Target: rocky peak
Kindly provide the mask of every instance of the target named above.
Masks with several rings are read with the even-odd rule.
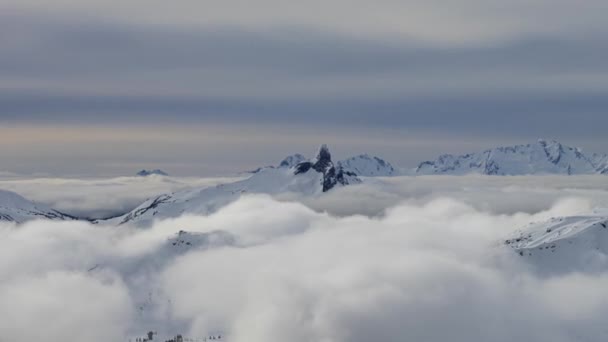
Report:
[[[333,163],[331,159],[331,154],[327,145],[323,144],[320,148],[318,153],[314,164],[312,167],[318,172],[324,172],[328,170],[329,168],[333,167]]]
[[[336,184],[347,185],[353,183],[359,183],[360,181],[356,174],[352,172],[343,170],[343,167],[335,167],[331,159],[331,154],[327,145],[323,144],[319,151],[316,159],[312,162],[303,162],[296,165],[294,173],[296,175],[306,173],[312,170],[323,174],[322,184],[324,193],[332,189]]]

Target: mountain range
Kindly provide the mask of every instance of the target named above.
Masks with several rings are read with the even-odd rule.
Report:
[[[111,219],[109,223],[122,224],[132,222],[140,224],[146,224],[157,218],[179,217],[182,213],[207,215],[236,200],[243,194],[250,193],[259,193],[272,194],[292,192],[304,195],[318,195],[338,187],[361,183],[361,179],[354,173],[334,164],[327,146],[322,145],[315,159],[308,161],[301,158],[288,158],[289,162],[280,164],[280,167],[265,167],[252,174],[249,178],[237,182],[161,195],[148,200],[132,211],[122,216]],[[293,160],[301,161],[296,164]]]
[[[358,155],[335,163],[327,146],[323,145],[314,159],[308,159],[301,154],[294,154],[282,159],[278,165],[263,167],[253,171],[249,177],[241,181],[210,187],[186,190],[157,196],[146,201],[133,210],[119,217],[100,222],[120,224],[130,222],[150,222],[156,218],[175,217],[185,213],[206,215],[233,201],[245,193],[257,193],[274,194],[290,192],[306,195],[319,195],[335,188],[364,182],[366,177],[386,177],[406,174],[419,175],[463,175],[467,174],[498,175],[552,174],[567,175],[608,174],[608,156],[604,154],[586,154],[580,149],[563,145],[555,141],[538,140],[536,143],[494,148],[482,152],[459,155],[442,155],[435,160],[422,162],[411,174],[402,172],[383,159],[365,154]],[[17,194],[7,191],[0,191],[0,220],[20,223],[32,219],[43,218],[59,220],[74,218],[42,205],[31,202]],[[138,176],[167,175],[162,170],[142,170]]]
[[[414,173],[418,175],[462,175],[469,174],[502,175],[553,174],[569,175],[592,174],[608,174],[608,156],[595,154],[588,155],[578,148],[566,146],[554,140],[550,141],[539,139],[536,143],[495,148],[476,153],[471,153],[457,156],[449,154],[442,155],[432,161],[426,161],[419,164]]]

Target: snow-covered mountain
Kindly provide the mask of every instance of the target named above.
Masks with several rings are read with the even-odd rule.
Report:
[[[302,154],[297,153],[292,155],[288,156],[281,161],[278,166],[280,168],[290,168],[295,166],[300,163],[307,161],[309,160],[302,155]]]
[[[257,169],[245,172],[246,173],[257,173],[261,171],[266,169],[281,168],[289,168],[293,167],[298,164],[305,161],[309,160],[302,155],[298,153],[295,154],[291,155],[290,155],[284,158],[277,166],[271,165],[257,168]]]
[[[457,156],[446,154],[433,161],[426,161],[420,164],[414,173],[422,175],[442,174],[459,175],[475,173],[489,175],[514,175],[537,174],[561,174],[565,175],[582,174],[595,174],[602,173],[601,158],[595,155],[587,156],[580,149],[566,146],[556,141],[547,141],[540,139],[536,143],[530,144],[496,148],[477,153],[468,154]]]
[[[142,170],[135,175],[139,176],[144,177],[152,175],[168,176],[169,175],[165,172],[159,169],[151,170],[144,170],[146,169]]]
[[[15,193],[10,191],[0,190],[0,221],[6,221],[18,223],[22,223],[30,220],[39,219],[64,220],[69,219],[73,219],[73,217],[54,210],[46,206],[34,203]]]
[[[388,162],[378,157],[366,154],[362,154],[339,161],[335,164],[343,170],[357,175],[363,177],[382,177],[399,175],[399,171]],[[276,166],[271,166],[261,167],[247,173],[256,173],[269,168],[290,168],[295,166],[298,164],[309,161],[306,157],[298,153],[286,157]]]
[[[131,222],[145,224],[157,218],[177,217],[185,213],[207,215],[230,203],[246,193],[256,193],[273,194],[289,192],[299,193],[305,195],[318,195],[337,187],[361,182],[357,175],[334,165],[331,159],[331,155],[327,146],[323,144],[315,160],[297,163],[294,167],[264,168],[247,179],[232,183],[209,187],[164,194],[148,200],[132,211],[120,217],[111,219],[105,222],[120,224]]]
[[[596,169],[597,173],[602,174],[607,174],[608,176],[608,155],[602,155],[594,154],[593,157],[594,162],[596,165]]]
[[[521,230],[513,238],[507,239],[504,243],[512,248],[540,271],[552,273],[557,272],[605,270],[608,266],[608,210],[599,210],[588,215],[553,218],[545,222],[533,223]]]
[[[392,176],[398,175],[398,171],[388,162],[378,157],[370,156],[366,153],[361,155],[355,156],[342,161],[338,161],[338,165],[343,169],[349,171],[363,177]]]

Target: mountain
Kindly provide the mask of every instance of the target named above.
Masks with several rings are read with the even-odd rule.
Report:
[[[339,161],[335,164],[343,170],[364,177],[371,177],[394,176],[400,173],[388,162],[378,157],[366,154],[362,154],[343,160]],[[309,160],[300,153],[288,156],[281,161],[277,166],[271,166],[261,167],[252,171],[247,172],[249,173],[256,173],[264,169],[271,168],[290,168]]]
[[[547,141],[540,139],[536,143],[530,144],[495,148],[478,153],[474,153],[457,156],[448,154],[441,156],[435,160],[422,162],[414,172],[420,175],[445,174],[454,175],[474,174],[495,175],[557,174],[569,175],[578,174],[595,174],[604,172],[608,173],[608,158],[604,157],[604,164],[602,168],[602,156],[593,155],[587,156],[579,149],[563,145],[556,141]]]
[[[394,176],[399,174],[395,168],[388,162],[380,158],[366,154],[355,156],[345,160],[337,162],[340,167],[359,176],[366,177],[389,176]]]
[[[608,155],[602,155],[594,154],[593,158],[596,165],[596,167],[597,173],[602,174],[608,174]]]
[[[586,271],[605,270],[608,266],[608,210],[601,210],[587,215],[553,218],[545,222],[534,223],[521,230],[513,237],[506,240],[505,244],[515,251],[528,262],[542,272],[550,273],[576,271]]]
[[[307,157],[306,159],[302,154],[297,153],[296,154],[288,156],[282,160],[279,164],[278,168],[290,168],[295,166],[300,163],[307,161]]]
[[[183,214],[198,214],[207,215],[232,202],[245,193],[276,194],[290,192],[299,193],[305,195],[319,195],[336,187],[344,186],[361,182],[357,175],[334,165],[331,159],[331,155],[327,146],[323,144],[314,160],[301,162],[292,167],[272,168],[264,168],[244,180],[212,187],[181,191],[169,194],[164,194],[148,200],[132,211],[122,216],[105,221],[109,223],[121,224],[132,222],[144,225],[157,218],[177,217]]]
[[[244,172],[247,173],[257,173],[265,169],[280,168],[289,168],[293,167],[298,164],[307,160],[303,155],[296,153],[296,154],[285,157],[279,164],[278,166],[271,166],[273,165],[268,166],[260,167],[254,170]]]
[[[13,192],[2,190],[0,190],[0,221],[6,221],[18,223],[22,223],[31,220],[40,219],[63,220],[74,219],[73,217],[59,212],[40,204],[36,204]]]
[[[152,175],[169,176],[167,173],[159,169],[151,170],[144,170],[146,169],[142,170],[135,175],[139,176],[144,177]]]

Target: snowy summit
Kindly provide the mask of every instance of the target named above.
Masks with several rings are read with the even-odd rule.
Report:
[[[63,220],[70,220],[74,218],[43,205],[36,204],[17,194],[10,191],[0,190],[0,221],[6,221],[18,223],[22,223],[28,221],[38,219]]]
[[[496,175],[558,174],[566,175],[583,174],[595,174],[608,172],[606,167],[608,158],[604,155],[595,155],[587,156],[580,149],[563,145],[556,141],[546,141],[540,138],[535,144],[520,145],[490,149],[479,153],[474,153],[456,156],[450,154],[442,155],[435,160],[422,162],[415,171],[416,174],[424,175],[441,174],[456,175],[473,174]]]
[[[388,162],[378,157],[370,156],[366,154],[355,156],[337,163],[342,168],[363,177],[371,177],[394,176],[398,175],[397,170]]]
[[[263,168],[246,179],[232,183],[160,195],[147,201],[132,211],[120,217],[113,219],[109,222],[121,224],[129,222],[134,222],[146,224],[155,219],[177,217],[185,213],[207,215],[236,200],[243,194],[249,193],[270,194],[275,194],[291,192],[306,195],[319,195],[334,188],[362,182],[355,173],[334,165],[328,147],[324,144],[320,149],[316,158],[311,161],[305,161],[298,163],[292,167],[268,168]]]

